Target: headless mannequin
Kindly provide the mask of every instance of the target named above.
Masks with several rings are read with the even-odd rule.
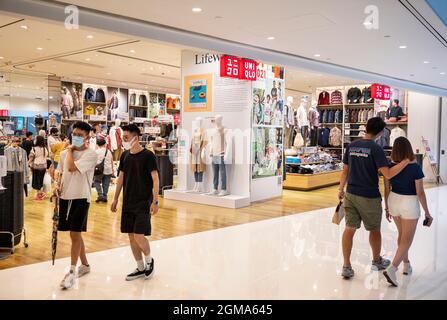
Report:
[[[199,117],[196,120],[196,127],[194,130],[191,142],[191,146],[190,150],[191,156],[191,168],[194,173],[195,183],[194,187],[192,192],[199,193],[203,192],[203,175],[206,169],[206,165],[203,161],[206,143],[205,138],[205,131],[203,127],[203,119]]]
[[[295,124],[295,120],[293,104],[293,97],[289,96],[288,98],[287,96],[287,101],[286,108],[284,114],[285,119],[284,120],[285,129],[284,136],[285,134],[284,141],[284,148],[288,148],[293,145],[293,132]]]
[[[307,141],[309,134],[309,123],[307,105],[307,99],[302,99],[300,105],[298,109],[297,114],[298,125],[302,135],[304,142],[304,146],[307,146]]]
[[[310,127],[310,146],[317,146],[318,136],[319,118],[319,114],[317,108],[318,102],[315,100],[313,100],[310,108],[309,111],[308,115]]]
[[[209,194],[213,195],[224,196],[229,194],[227,190],[227,180],[225,162],[225,158],[227,150],[226,136],[225,129],[222,124],[223,118],[221,115],[217,115],[214,120],[215,128],[212,130],[210,138],[210,155],[212,158],[212,165],[214,177],[213,180],[213,191]],[[218,192],[219,179],[221,182],[221,190],[222,191]]]

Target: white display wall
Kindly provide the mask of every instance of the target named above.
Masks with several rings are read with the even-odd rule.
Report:
[[[220,55],[212,52],[202,52],[182,51],[182,125],[179,140],[178,184],[176,189],[165,191],[165,198],[233,208],[248,206],[252,201],[264,200],[282,195],[282,180],[275,176],[251,179],[252,135],[253,82],[249,81],[220,77]],[[190,148],[192,132],[196,127],[196,117],[203,118],[204,128],[209,129],[213,127],[211,121],[217,115],[221,115],[223,119],[223,125],[230,133],[232,144],[232,164],[227,164],[227,191],[231,194],[223,197],[212,196],[205,194],[188,193],[193,187],[195,182],[193,173],[190,167]],[[199,101],[187,100],[184,93],[195,83],[206,86],[206,99]],[[213,188],[213,174],[211,164],[211,158],[207,155],[208,164],[204,176],[204,192],[210,192]]]

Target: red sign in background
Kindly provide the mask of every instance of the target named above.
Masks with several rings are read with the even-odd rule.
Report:
[[[220,76],[222,77],[239,78],[239,67],[240,61],[241,59],[237,57],[225,55],[221,55],[220,66]]]
[[[253,60],[226,55],[222,55],[220,62],[220,77],[226,77],[235,78],[243,80],[255,81],[257,78],[257,62]]]
[[[385,85],[377,84],[373,84],[371,87],[371,98],[382,100],[390,100],[391,98],[391,89],[389,86]]]

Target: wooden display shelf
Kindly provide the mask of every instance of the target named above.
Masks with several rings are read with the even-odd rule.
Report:
[[[361,107],[359,108],[364,107],[374,107],[374,103],[360,103],[356,104],[345,104],[346,107]]]
[[[319,105],[316,107],[322,107],[329,108],[327,107],[339,108],[343,108],[344,105],[342,104],[331,104],[327,105]]]
[[[340,181],[342,170],[332,170],[334,171],[325,172],[310,174],[306,174],[286,173],[286,180],[284,181],[283,188],[286,189],[296,190],[303,191],[308,191],[317,189],[338,184]]]
[[[84,102],[82,103],[87,104],[91,104],[102,105],[106,105],[106,103],[104,102],[86,101],[84,99]]]
[[[143,108],[147,109],[149,107],[147,106],[132,105],[129,105],[129,108]]]

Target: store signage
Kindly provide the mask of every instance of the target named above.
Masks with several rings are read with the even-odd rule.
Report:
[[[373,84],[371,87],[371,98],[375,99],[384,100],[390,100],[391,98],[391,89],[389,86],[385,85],[377,84]]]
[[[219,54],[214,54],[207,53],[203,54],[195,54],[195,63],[196,65],[203,64],[218,62],[220,59],[220,58]]]
[[[173,120],[173,116],[171,115],[159,115],[158,117],[158,121],[163,122],[172,122]]]
[[[425,154],[428,158],[430,165],[437,165],[437,162],[435,157],[433,154],[429,144],[429,141],[423,137],[422,138],[422,143],[424,147],[425,153]]]
[[[267,67],[267,65],[263,63],[258,63],[256,73],[257,79],[266,79]]]
[[[145,123],[143,122],[148,121],[148,119],[144,117],[135,117],[133,122],[136,123]]]
[[[106,121],[106,116],[94,115],[90,115],[89,118],[90,121]]]
[[[232,56],[224,55],[221,57],[220,64],[220,76],[222,77],[239,78],[240,58]]]
[[[226,55],[222,55],[220,61],[220,77],[227,77],[244,80],[255,81],[257,78],[257,62],[253,60],[232,56]]]
[[[239,66],[239,71],[240,76],[239,79],[243,80],[256,81],[257,77],[257,62],[253,60],[245,59],[240,59]]]
[[[149,134],[155,135],[156,134],[160,134],[161,130],[161,128],[159,127],[145,127],[144,129],[144,133]]]

